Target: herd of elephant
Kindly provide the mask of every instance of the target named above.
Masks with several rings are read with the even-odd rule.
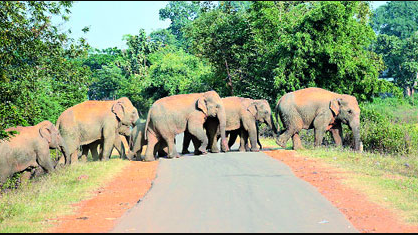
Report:
[[[0,184],[15,173],[40,166],[46,172],[50,172],[60,163],[66,165],[77,162],[79,158],[86,158],[89,150],[94,160],[108,160],[114,147],[123,158],[151,161],[157,156],[171,158],[180,157],[175,147],[175,135],[184,132],[183,150],[181,154],[186,154],[191,140],[195,148],[195,154],[205,154],[209,151],[215,153],[220,151],[227,152],[240,135],[240,144],[239,151],[259,151],[262,147],[259,141],[258,124],[265,123],[272,131],[277,144],[285,148],[288,139],[292,137],[294,150],[302,148],[299,132],[303,129],[315,129],[315,146],[321,145],[325,132],[330,130],[337,146],[342,144],[342,123],[347,124],[353,132],[355,151],[360,149],[360,111],[356,98],[349,95],[342,95],[319,88],[307,88],[288,93],[281,97],[275,108],[276,120],[280,117],[283,127],[280,132],[274,123],[271,109],[267,101],[238,97],[228,97],[222,98],[214,91],[199,93],[174,95],[162,98],[154,102],[150,108],[145,122],[141,122],[137,110],[126,97],[110,101],[86,101],[69,108],[60,115],[55,125],[49,121],[44,121],[34,126],[9,128],[5,131],[18,131],[17,135],[0,141]],[[50,156],[50,149],[59,149],[62,155],[59,161],[55,163]],[[125,136],[130,146],[126,154],[121,136]],[[143,145],[147,145],[145,155],[141,156]],[[220,150],[217,143],[220,137]]]

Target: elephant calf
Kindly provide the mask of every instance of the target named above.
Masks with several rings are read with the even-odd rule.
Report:
[[[331,131],[336,144],[342,146],[342,124],[347,124],[353,132],[354,140],[355,150],[360,150],[360,109],[357,101],[355,97],[350,95],[339,94],[319,88],[312,87],[288,93],[281,97],[276,106],[276,120],[279,114],[285,129],[276,141],[278,145],[284,147],[291,136],[293,139],[293,149],[297,149],[302,148],[299,132],[303,129],[309,129],[313,128],[315,132],[315,146],[321,146],[324,135],[326,131]]]
[[[44,171],[48,173],[54,170],[54,165],[50,156],[50,148],[54,149],[59,148],[63,150],[65,144],[56,127],[49,121],[44,121],[34,126],[9,128],[5,131],[17,131],[18,133],[16,136],[12,137],[8,140],[0,140],[0,183],[4,183],[8,177],[12,176],[14,173],[23,171],[27,168],[41,166]]]
[[[142,122],[138,119],[136,123],[135,122],[135,127],[131,130],[130,137],[129,146],[130,148],[128,153],[127,156],[128,159],[135,159],[139,160],[141,152],[142,152],[143,146],[147,145],[147,142],[144,137],[145,137],[145,129],[146,123]],[[154,150],[154,156],[158,153],[158,157],[166,156],[168,152],[168,148],[166,142],[163,140],[161,140],[155,145]]]

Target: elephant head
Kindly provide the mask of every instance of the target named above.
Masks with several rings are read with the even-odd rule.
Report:
[[[49,148],[53,149],[58,148],[64,146],[64,141],[54,124],[53,124],[49,121],[44,121],[38,124],[39,128],[39,134],[42,138],[48,142],[49,146]]]
[[[360,150],[360,109],[357,101],[355,97],[348,95],[342,95],[330,101],[330,108],[332,111],[336,120],[338,120],[345,124],[347,124],[353,132],[354,140],[354,146],[355,150]]]
[[[215,91],[209,91],[204,93],[202,97],[198,99],[196,104],[198,109],[200,109],[206,116],[213,117],[217,117],[219,121],[219,129],[221,134],[221,138],[224,151],[228,151],[229,150],[226,138],[226,115],[225,110],[222,99],[221,98]]]
[[[112,107],[112,111],[116,116],[118,120],[122,125],[129,126],[134,126],[139,116],[137,109],[134,107],[129,99],[125,97],[119,98],[121,99],[116,100]]]
[[[267,101],[265,100],[255,100],[255,101],[251,103],[249,107],[247,109],[255,118],[258,121],[266,124],[272,129],[274,134],[277,134],[277,130],[275,126],[273,121],[271,109]]]

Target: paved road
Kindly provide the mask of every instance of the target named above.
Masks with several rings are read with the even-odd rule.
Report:
[[[297,178],[286,165],[262,153],[249,153],[230,152],[226,153],[212,154],[201,156],[188,155],[177,159],[161,159],[155,180],[151,189],[141,201],[121,217],[112,232],[357,232],[346,218],[311,185]],[[181,142],[181,138],[177,138],[178,147]]]

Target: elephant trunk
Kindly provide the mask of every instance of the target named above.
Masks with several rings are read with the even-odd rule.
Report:
[[[219,111],[217,115],[219,122],[219,127],[221,138],[221,149],[226,152],[230,150],[229,149],[227,142],[226,135],[226,115],[224,107],[222,107]]]
[[[267,120],[267,123],[269,127],[273,130],[274,137],[277,137],[278,133],[277,129],[274,122],[273,116],[271,113],[269,120]]]
[[[354,150],[356,151],[360,151],[360,127],[359,122],[353,122],[355,123],[350,123],[350,125],[349,125],[353,133],[354,143]]]
[[[55,167],[59,164],[66,164],[66,165],[71,163],[71,159],[65,142],[63,138],[60,136],[59,135],[58,142],[58,148],[63,155],[64,158],[63,159],[61,155],[56,163]]]

